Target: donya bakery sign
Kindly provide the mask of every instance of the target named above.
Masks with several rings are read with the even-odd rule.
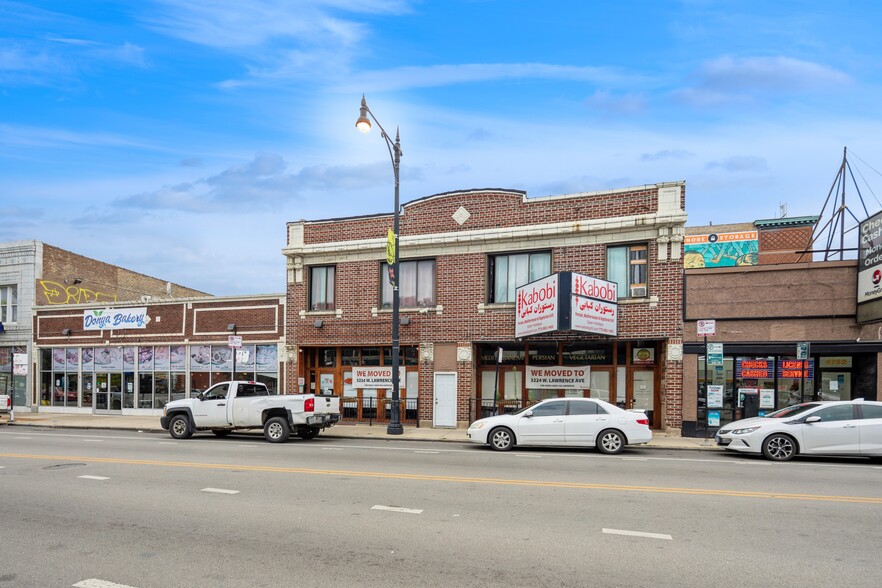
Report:
[[[589,276],[571,272],[561,272],[530,283],[517,289],[515,337],[523,337],[548,332],[570,330],[612,336],[617,335],[617,284]]]

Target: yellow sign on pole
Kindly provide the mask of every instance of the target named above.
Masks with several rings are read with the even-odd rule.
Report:
[[[387,262],[390,266],[394,264],[395,258],[395,249],[396,243],[395,234],[392,229],[389,229],[387,235],[386,256]]]

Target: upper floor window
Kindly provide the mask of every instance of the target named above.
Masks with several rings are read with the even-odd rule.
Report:
[[[517,288],[531,282],[551,275],[551,252],[536,252],[516,254],[498,255],[489,257],[489,276],[488,283],[490,287],[489,302],[494,303],[507,303],[514,302]]]
[[[608,281],[616,282],[618,287],[618,298],[639,297],[646,297],[648,292],[647,288],[648,266],[648,248],[646,244],[636,245],[607,247],[607,254],[606,277]]]
[[[310,267],[310,292],[309,309],[312,311],[335,310],[335,266]]]
[[[17,286],[11,285],[0,286],[0,322],[17,323]]]
[[[400,306],[405,307],[429,307],[435,305],[435,259],[428,260],[406,261],[399,262],[399,286]],[[384,261],[381,265],[380,278],[381,282],[381,307],[386,308],[391,308],[393,291],[389,279],[389,266]]]

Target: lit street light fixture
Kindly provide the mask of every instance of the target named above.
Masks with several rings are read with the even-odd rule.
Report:
[[[365,133],[369,132],[371,128],[371,118],[380,129],[381,135],[386,143],[392,160],[394,176],[394,206],[393,239],[394,256],[391,265],[389,277],[392,288],[392,396],[391,419],[387,429],[387,434],[394,435],[400,435],[404,433],[400,418],[399,390],[400,354],[399,323],[400,300],[399,285],[399,182],[400,159],[402,154],[400,146],[400,135],[397,128],[394,143],[370,110],[363,95],[360,108],[360,114],[355,126],[359,130]]]

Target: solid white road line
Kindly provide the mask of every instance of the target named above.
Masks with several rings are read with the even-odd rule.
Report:
[[[99,476],[85,475],[80,475],[82,476],[78,476],[78,478],[90,480],[107,480],[110,478],[108,477]]]
[[[410,509],[401,507],[397,507],[380,505],[375,505],[370,509],[375,510],[386,511],[403,513],[410,514],[420,514],[424,511],[421,509]]]
[[[238,494],[240,491],[224,489],[214,488],[204,488],[200,491],[207,492],[233,495],[234,494]]]
[[[132,586],[113,583],[108,581],[97,579],[88,579],[72,585],[73,588],[136,588]]]
[[[656,539],[669,540],[673,539],[671,535],[633,531],[612,529],[603,528],[602,532],[606,534],[611,534],[629,536],[648,538]]]

